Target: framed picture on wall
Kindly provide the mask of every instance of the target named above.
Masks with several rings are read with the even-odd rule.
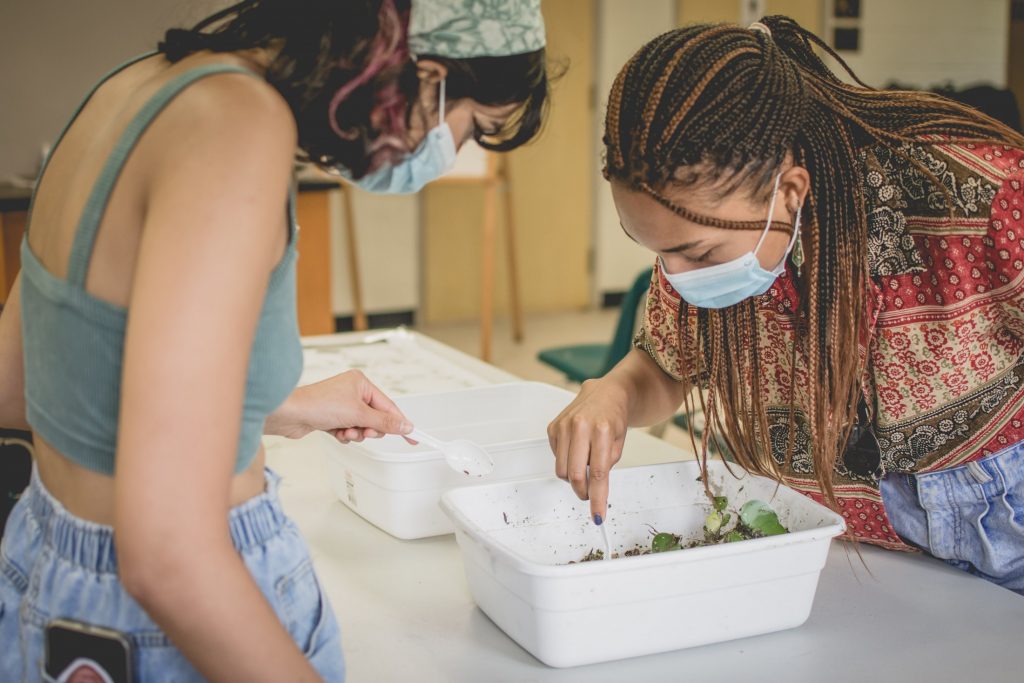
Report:
[[[861,15],[861,5],[860,0],[833,0],[833,9],[832,16],[836,18],[859,19]]]
[[[832,47],[838,52],[860,52],[862,37],[861,17],[861,0],[825,0],[824,27],[823,35],[830,41]]]

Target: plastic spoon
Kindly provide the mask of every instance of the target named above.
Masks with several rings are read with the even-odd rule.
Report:
[[[493,460],[486,450],[474,442],[464,439],[459,439],[451,441],[443,441],[423,432],[417,428],[407,435],[407,438],[424,443],[438,450],[443,454],[448,465],[454,470],[470,476],[482,477],[492,472],[494,465]]]
[[[607,519],[605,519],[603,523],[598,527],[600,528],[604,545],[604,553],[603,560],[611,560],[611,545],[609,539],[607,528]]]

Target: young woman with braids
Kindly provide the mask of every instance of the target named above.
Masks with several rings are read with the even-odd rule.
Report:
[[[775,16],[751,26],[701,25],[672,30],[647,43],[622,68],[609,96],[605,133],[607,176],[625,235],[658,254],[644,320],[632,352],[605,377],[585,383],[578,397],[548,428],[558,472],[582,499],[590,498],[595,524],[606,514],[609,472],[619,459],[627,426],[653,424],[700,402],[708,423],[698,451],[706,459],[709,442],[719,442],[745,469],[778,478],[844,514],[849,537],[895,549],[918,548],[1016,591],[1024,593],[1024,219],[1024,138],[995,121],[949,100],[925,93],[882,91],[845,83],[824,65],[815,47],[842,62],[823,42],[788,18]]]
[[[44,676],[44,635],[52,618],[115,631],[128,643],[132,681],[341,681],[345,675],[336,619],[315,577],[307,548],[276,500],[277,477],[263,467],[262,433],[296,437],[321,429],[346,442],[412,429],[394,404],[358,372],[295,390],[303,361],[295,317],[295,230],[291,191],[295,154],[380,191],[413,191],[446,170],[459,144],[474,136],[494,150],[512,149],[537,134],[547,96],[543,24],[537,0],[471,5],[461,0],[295,0],[247,0],[214,15],[192,30],[170,30],[158,50],[116,70],[91,92],[62,135],[40,176],[22,254],[23,270],[0,319],[0,425],[34,430],[37,455],[31,483],[9,517],[0,552],[0,681],[54,680],[60,671]]]

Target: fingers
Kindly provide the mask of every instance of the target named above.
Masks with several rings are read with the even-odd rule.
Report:
[[[549,441],[555,460],[555,473],[558,478],[567,481],[568,479],[567,467],[568,459],[568,448],[570,441],[566,432],[566,422],[561,416],[549,425]]]
[[[371,390],[369,396],[368,404],[375,409],[393,413],[404,416],[396,404],[384,393],[367,379],[366,382]]]
[[[591,451],[588,484],[591,516],[595,524],[601,525],[607,517],[607,504],[609,492],[609,479],[611,470],[620,458],[624,440],[614,438],[611,429],[606,426],[595,430],[596,436]]]
[[[570,485],[580,500],[586,500],[588,496],[588,466],[590,458],[591,444],[591,435],[588,422],[578,416],[574,416],[571,421],[571,441],[568,446],[568,453],[567,472]]]
[[[382,434],[391,434],[404,435],[412,431],[412,426],[402,415],[373,409],[368,406],[361,412],[359,422],[364,431]]]
[[[566,410],[548,426],[548,440],[555,458],[555,472],[558,477],[569,482],[575,494],[582,500],[590,500],[590,511],[594,523],[600,525],[607,517],[610,472],[620,459],[625,438],[624,430],[616,428],[612,421],[605,419],[592,419],[578,412],[567,414]]]

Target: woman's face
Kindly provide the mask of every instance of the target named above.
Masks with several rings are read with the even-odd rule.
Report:
[[[725,196],[717,196],[713,189],[669,189],[663,193],[672,202],[700,214],[729,221],[754,221],[759,223],[760,229],[738,230],[708,227],[684,219],[642,191],[634,191],[621,181],[612,180],[611,190],[622,228],[628,237],[660,257],[667,272],[674,274],[724,263],[754,250],[767,223],[770,196],[757,201],[742,187]],[[798,166],[789,166],[780,179],[772,220],[790,224],[794,221],[796,209],[802,205],[809,189],[809,177],[806,170]],[[761,266],[767,270],[776,267],[783,259],[792,234],[773,230],[767,234],[757,254]]]

